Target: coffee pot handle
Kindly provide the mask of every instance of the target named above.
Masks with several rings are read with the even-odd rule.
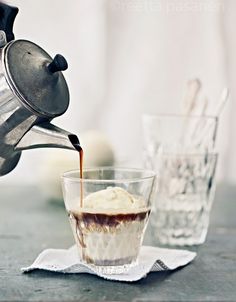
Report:
[[[2,30],[5,32],[7,40],[7,42],[9,42],[14,39],[13,26],[15,18],[19,10],[17,7],[10,6],[4,3],[0,2],[0,30]]]

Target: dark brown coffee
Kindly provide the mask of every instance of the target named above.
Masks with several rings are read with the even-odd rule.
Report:
[[[80,206],[82,209],[83,203],[83,180],[82,182],[83,176],[83,157],[84,153],[79,141],[78,137],[75,135],[69,135],[69,138],[71,142],[75,149],[76,150],[79,152],[79,159],[80,177]]]

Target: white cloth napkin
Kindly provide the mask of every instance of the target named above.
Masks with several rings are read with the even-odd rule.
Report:
[[[141,249],[137,265],[130,268],[127,273],[107,275],[100,273],[92,266],[82,263],[78,257],[78,251],[75,245],[66,250],[64,249],[49,249],[42,251],[32,265],[21,269],[24,273],[37,269],[45,270],[64,273],[85,273],[94,274],[105,279],[119,281],[123,281],[130,282],[139,280],[145,277],[150,272],[172,270],[185,265],[192,261],[196,257],[196,253],[185,250],[166,249],[162,248],[147,246],[142,246]]]

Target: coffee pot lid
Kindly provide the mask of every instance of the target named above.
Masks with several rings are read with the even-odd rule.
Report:
[[[63,56],[57,54],[53,60],[41,47],[40,47],[32,42],[25,40],[13,40],[4,47],[4,65],[6,78],[12,90],[23,103],[37,114],[48,118],[57,116],[63,114],[69,106],[69,91],[64,77],[61,71],[67,69],[68,66],[66,61]]]

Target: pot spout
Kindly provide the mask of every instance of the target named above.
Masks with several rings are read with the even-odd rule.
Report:
[[[34,125],[22,138],[18,143],[15,148],[16,151],[21,151],[29,149],[40,148],[48,148],[46,147],[55,148],[60,148],[74,150],[81,150],[80,143],[78,137],[74,134],[68,132],[48,122],[46,122],[38,125]]]

